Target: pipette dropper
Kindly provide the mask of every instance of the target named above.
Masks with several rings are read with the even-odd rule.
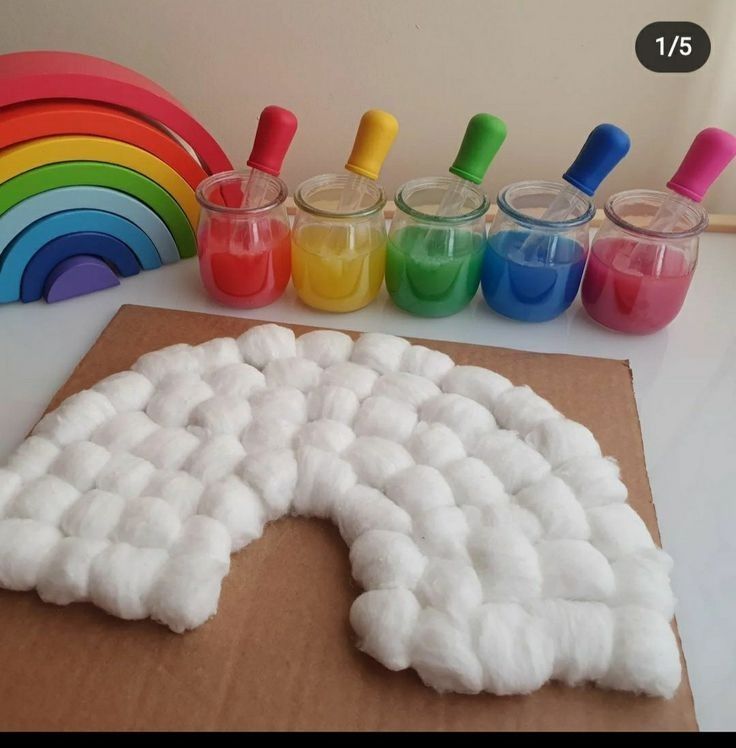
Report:
[[[448,217],[461,214],[468,196],[468,186],[481,184],[492,161],[506,138],[507,132],[506,124],[499,118],[485,113],[480,113],[473,116],[468,123],[459,151],[449,171],[458,178],[445,193],[437,211],[437,216]]]
[[[366,194],[371,188],[371,183],[377,181],[384,161],[396,137],[399,127],[398,122],[394,116],[382,110],[368,110],[361,118],[352,150],[345,167],[351,173],[351,177],[341,193],[337,207],[337,213],[349,213],[359,209]]]
[[[581,205],[585,205],[589,198],[593,196],[601,183],[627,154],[630,148],[630,138],[623,130],[613,124],[600,124],[591,131],[577,156],[562,177],[568,184],[558,194],[542,215],[539,220],[551,223],[562,222],[579,213]],[[535,235],[539,232],[531,232],[521,247],[521,255],[526,261],[539,260],[537,251],[539,243]],[[554,239],[545,243],[545,262],[553,262],[557,243]]]
[[[721,129],[712,127],[704,129],[696,135],[681,164],[667,184],[669,194],[646,229],[661,234],[675,232],[680,221],[687,213],[692,204],[701,202],[708,190],[736,155],[736,136]],[[663,243],[657,244],[653,267],[650,265],[652,244],[640,243],[632,250],[629,266],[632,270],[643,273],[650,268],[655,277],[661,275],[667,246]]]
[[[258,208],[264,203],[269,183],[264,174],[279,177],[283,162],[297,129],[297,118],[292,112],[281,107],[272,105],[265,108],[261,113],[252,149],[247,164],[252,170],[243,192],[241,208]]]

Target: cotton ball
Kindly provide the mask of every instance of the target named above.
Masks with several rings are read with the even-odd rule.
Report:
[[[446,426],[440,423],[428,423],[423,421],[418,424],[406,445],[409,452],[417,463],[427,465],[441,469],[449,463],[465,457],[465,451],[462,443],[456,434]]]
[[[96,487],[105,490],[119,494],[125,498],[133,498],[141,495],[150,481],[156,470],[152,464],[145,460],[125,452],[121,452],[113,455],[98,474],[95,483]]]
[[[401,363],[402,357],[410,345],[408,341],[399,337],[382,333],[365,333],[358,338],[353,347],[351,358],[353,362],[369,367],[382,374],[399,370]]]
[[[506,378],[494,372],[481,367],[473,366],[456,366],[442,379],[442,390],[447,393],[455,393],[469,398],[492,410],[496,399],[505,391],[512,387],[511,382]]]
[[[159,497],[168,503],[175,511],[180,520],[184,520],[194,513],[204,488],[201,482],[183,471],[156,471],[152,477],[143,493],[147,495]]]
[[[377,396],[381,395],[417,408],[425,401],[440,394],[439,388],[428,379],[405,372],[394,372],[380,377],[375,383],[373,394]]]
[[[200,372],[200,362],[191,345],[181,343],[142,355],[132,367],[134,371],[143,375],[156,385],[167,376],[173,373],[188,372]]]
[[[353,340],[346,334],[341,332],[328,330],[314,330],[301,335],[296,342],[296,355],[313,361],[319,366],[323,368],[349,360],[353,347]]]
[[[217,395],[203,402],[193,409],[189,418],[190,427],[196,427],[202,430],[202,437],[219,434],[239,434],[247,426],[251,419],[251,409],[248,401]]]
[[[503,428],[518,432],[522,437],[526,437],[535,426],[542,420],[553,418],[561,418],[561,416],[551,404],[526,385],[508,389],[499,395],[493,403],[493,413],[497,421]]]
[[[184,427],[188,422],[191,411],[198,405],[208,399],[214,394],[209,385],[202,380],[197,372],[183,372],[166,376],[160,383],[156,390],[149,399],[146,409],[146,414],[155,422],[164,427]]]
[[[332,517],[338,504],[346,492],[356,484],[356,476],[349,462],[342,459],[332,452],[328,452],[309,446],[299,448],[297,453],[298,477],[293,504],[294,512],[305,516]]]
[[[469,537],[468,547],[482,586],[485,601],[522,601],[540,596],[542,589],[542,575],[538,555],[532,543],[519,531],[507,526],[474,528]]]
[[[350,427],[338,421],[323,419],[313,421],[303,426],[296,439],[297,447],[309,446],[328,451],[341,453],[355,440],[355,434]]]
[[[473,457],[465,457],[444,466],[443,473],[453,492],[455,501],[459,505],[472,505],[480,508],[497,505],[504,505],[509,502],[503,485],[486,464],[477,458]]]
[[[451,488],[441,473],[435,468],[422,465],[414,465],[395,474],[386,484],[386,495],[399,506],[413,516],[433,508],[443,506],[455,506]]]
[[[338,421],[348,425],[352,424],[360,406],[360,402],[355,392],[347,388],[331,385],[323,385],[311,391],[307,398],[307,412],[310,420],[327,419]]]
[[[445,376],[454,366],[454,362],[448,355],[436,350],[433,350],[421,345],[412,345],[403,352],[399,370],[428,379],[436,384],[440,383]]]
[[[651,536],[642,519],[628,503],[618,503],[594,508],[588,510],[587,515],[591,530],[591,543],[609,559],[614,560],[626,555],[639,551],[648,550],[655,546]]]
[[[658,547],[621,557],[612,564],[616,585],[616,592],[610,604],[617,606],[634,605],[651,609],[658,612],[668,621],[673,618],[675,606],[675,600],[669,578],[669,573],[672,567],[672,558]]]
[[[97,477],[112,455],[104,448],[89,441],[82,441],[65,447],[51,468],[50,472],[82,491],[88,490],[94,486]]]
[[[255,539],[261,537],[266,519],[263,505],[255,491],[236,476],[230,476],[225,479],[206,488],[199,503],[198,514],[211,517],[224,525],[232,541],[232,551],[239,550]]]
[[[548,540],[538,544],[537,549],[543,574],[543,596],[549,598],[561,598],[575,600],[606,600],[612,596],[615,584],[613,572],[606,558],[585,540]]]
[[[140,497],[128,501],[113,535],[113,540],[143,548],[168,548],[181,530],[181,522],[173,509],[160,498],[152,497]]]
[[[37,580],[46,558],[61,539],[61,534],[57,528],[48,524],[30,519],[10,518],[0,521],[0,586],[8,590],[22,591],[29,590],[36,586]]]
[[[539,518],[547,538],[558,539],[562,538],[587,540],[591,534],[584,509],[576,499],[572,491],[566,483],[554,475],[548,475],[538,482],[526,487],[516,494],[515,499],[521,506],[533,512]]]
[[[296,343],[294,333],[291,329],[273,324],[265,324],[250,328],[237,339],[238,346],[245,362],[259,369],[263,369],[269,362],[279,359],[296,357]]]
[[[582,505],[587,508],[626,501],[628,494],[626,487],[620,479],[620,470],[615,460],[611,458],[582,457],[571,460],[556,469],[555,474],[569,485]]]
[[[493,603],[482,606],[478,618],[477,654],[484,669],[484,689],[497,695],[527,694],[541,687],[551,677],[554,661],[554,645],[543,620],[530,614],[516,603]]]
[[[234,339],[229,337],[222,337],[207,341],[198,345],[193,348],[193,354],[199,363],[199,371],[204,372],[214,370],[236,363],[240,363],[242,359],[238,345]]]
[[[409,590],[397,588],[391,589],[370,590],[360,595],[354,602],[350,610],[350,623],[358,638],[358,648],[380,662],[388,669],[396,671],[406,669],[410,664],[409,647],[420,611],[416,598]]]
[[[442,612],[430,608],[420,611],[410,650],[411,663],[424,683],[439,692],[453,692],[473,694],[480,692],[483,687],[483,670],[478,658],[472,650],[469,636],[448,616]]]
[[[301,424],[282,419],[262,418],[260,417],[253,420],[243,433],[241,439],[241,444],[247,454],[253,454],[263,451],[269,451],[281,449],[290,449],[294,447],[296,439],[302,428]]]
[[[245,400],[253,393],[265,388],[266,384],[265,376],[257,368],[245,363],[234,363],[211,371],[204,374],[203,379],[217,395]]]
[[[604,603],[561,600],[540,600],[531,602],[527,607],[532,614],[542,619],[553,642],[555,656],[552,678],[572,686],[577,686],[587,681],[594,681],[602,677],[609,669],[612,654],[614,625],[612,610]]]
[[[466,546],[469,530],[466,517],[462,510],[455,506],[440,506],[416,515],[414,523],[414,537],[421,550],[429,557],[452,559],[469,560]]]
[[[41,436],[29,436],[8,459],[6,468],[19,476],[22,481],[28,482],[44,475],[62,451],[54,443]]]
[[[160,548],[140,548],[124,543],[114,543],[106,547],[92,562],[89,585],[89,597],[94,604],[113,615],[126,620],[138,620],[148,617],[150,613],[148,598],[168,559],[168,553]]]
[[[257,392],[252,397],[250,402],[254,418],[275,421],[279,420],[302,424],[307,421],[307,401],[305,396],[298,388],[287,386],[282,387],[276,387]]]
[[[602,687],[639,692],[652,696],[671,698],[680,684],[681,672],[680,654],[674,634],[668,622],[658,612],[635,606],[626,606],[614,609],[614,642],[610,669],[598,682]]]
[[[220,595],[222,579],[229,569],[228,564],[205,554],[173,556],[163,568],[157,583],[150,594],[150,614],[153,619],[167,625],[173,632],[180,633],[198,627],[215,615]]]
[[[146,377],[136,371],[124,371],[112,375],[104,379],[93,386],[92,390],[105,396],[117,413],[136,412],[144,409],[154,389],[153,383]]]
[[[45,415],[39,422],[33,430],[33,435],[44,437],[62,447],[79,441],[88,439],[96,428],[115,415],[115,409],[106,396],[94,390],[85,390],[67,398],[56,410]]]
[[[80,496],[80,492],[70,484],[53,475],[46,475],[24,486],[9,508],[8,515],[17,517],[31,519],[54,525],[58,525],[64,513]]]
[[[328,366],[323,373],[322,384],[346,388],[354,392],[360,401],[366,398],[371,394],[379,375],[374,370],[349,361]]]
[[[564,418],[551,418],[539,422],[528,434],[526,441],[545,457],[553,467],[557,467],[571,459],[582,457],[601,457],[600,447],[590,430],[581,424]]]
[[[245,455],[245,451],[237,437],[231,434],[222,434],[211,437],[200,448],[191,455],[186,464],[186,470],[194,477],[206,484],[220,480],[233,473],[236,466]]]
[[[338,519],[338,524],[341,535],[348,545],[352,544],[357,537],[370,530],[388,530],[409,535],[412,529],[412,523],[410,515],[378,490],[358,484],[348,490],[337,507]]]
[[[0,519],[5,514],[12,501],[20,490],[22,483],[20,476],[13,472],[0,467]]]
[[[481,437],[490,431],[494,431],[497,427],[494,419],[490,412],[478,403],[464,396],[455,394],[442,394],[425,402],[420,409],[420,416],[423,421],[443,423],[458,435],[466,450],[473,450]]]
[[[84,601],[88,598],[89,579],[92,562],[108,545],[107,541],[68,537],[58,542],[53,550],[47,557],[38,579],[37,586],[38,594],[44,602],[65,605],[73,602]]]
[[[322,375],[322,369],[314,362],[307,359],[294,357],[296,358],[285,358],[269,362],[263,370],[269,387],[287,386],[296,388],[304,393],[319,385]]]
[[[200,445],[200,440],[192,434],[181,428],[161,428],[147,437],[133,450],[134,454],[152,463],[155,467],[165,470],[179,470],[191,455]]]
[[[392,476],[411,465],[413,461],[410,455],[402,446],[390,441],[377,437],[358,437],[343,455],[351,464],[359,480],[373,487],[381,489]]]
[[[413,589],[422,576],[427,560],[411,539],[404,534],[383,530],[369,530],[358,537],[350,548],[350,558],[353,577],[366,590],[371,589],[404,588]]]
[[[417,422],[417,415],[415,410],[409,405],[384,396],[372,396],[363,401],[355,417],[354,426],[355,433],[359,436],[376,436],[398,442],[404,442],[410,437]]]
[[[416,595],[423,607],[431,607],[444,612],[460,626],[466,625],[471,618],[471,614],[483,604],[482,586],[473,567],[462,561],[434,558],[430,558],[416,589]]]
[[[71,505],[62,518],[60,526],[66,535],[95,540],[101,540],[107,538],[116,527],[127,502],[120,496],[103,490],[93,489],[80,497],[75,503]]]
[[[145,412],[124,412],[115,415],[109,420],[98,427],[93,433],[89,440],[105,448],[112,452],[119,452],[131,450],[141,443],[144,439],[160,428]]]
[[[198,514],[190,517],[184,522],[179,537],[169,550],[171,556],[188,555],[200,555],[207,556],[225,564],[229,567],[229,559],[232,548],[231,534],[225,524],[211,517]]]
[[[533,543],[537,543],[542,537],[544,533],[543,528],[540,521],[534,513],[513,502],[508,505],[508,509],[513,525]],[[495,506],[491,511],[496,510]]]
[[[284,449],[263,452],[253,455],[247,455],[239,467],[239,473],[244,480],[257,491],[265,505],[267,519],[276,519],[287,512],[292,502],[296,485],[298,470],[295,456],[292,450]]]
[[[523,488],[540,480],[549,473],[550,467],[544,458],[517,437],[515,433],[508,431],[500,430],[487,435],[480,440],[476,450],[476,456],[483,460],[501,481],[508,493],[515,494]]]

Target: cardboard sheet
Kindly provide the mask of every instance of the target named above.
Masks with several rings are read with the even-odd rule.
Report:
[[[178,636],[153,621],[125,622],[85,603],[62,607],[42,603],[36,594],[0,591],[0,729],[207,729],[552,730],[697,730],[692,697],[683,658],[683,681],[673,700],[667,701],[585,687],[573,689],[552,683],[528,697],[439,695],[423,685],[414,671],[391,672],[355,648],[347,613],[359,590],[351,578],[347,550],[336,528],[326,521],[286,518],[267,526],[263,537],[235,555],[224,585],[217,617],[193,632]],[[630,371],[625,361],[530,353],[462,344],[421,341],[450,355],[458,363],[485,366],[531,387],[569,417],[590,427],[605,452],[618,458],[634,506],[658,541],[659,536],[646,470]],[[128,368],[142,353],[182,341],[194,344],[219,336],[235,336],[258,322],[226,317],[124,305],[48,407],[110,374]],[[298,334],[309,328],[293,326]]]

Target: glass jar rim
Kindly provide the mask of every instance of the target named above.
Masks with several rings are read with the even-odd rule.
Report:
[[[214,187],[220,187],[229,182],[242,184],[245,180],[255,170],[248,168],[219,172],[205,178],[198,186],[195,193],[197,201],[202,207],[212,211],[233,215],[250,216],[265,213],[283,204],[288,195],[288,188],[284,181],[275,176],[261,172],[266,177],[278,186],[277,195],[270,201],[260,206],[252,208],[226,206],[212,201],[205,194]]]
[[[708,212],[698,203],[683,197],[683,204],[696,215],[698,221],[692,228],[676,232],[667,232],[657,231],[631,223],[619,215],[616,210],[616,204],[623,200],[649,198],[661,198],[662,202],[672,195],[663,191],[644,189],[636,189],[616,193],[607,200],[604,206],[605,215],[614,224],[631,233],[661,239],[679,239],[692,237],[700,234],[707,228],[709,221]]]
[[[379,183],[370,180],[378,194],[376,201],[368,206],[355,211],[341,212],[319,208],[311,204],[305,197],[305,192],[311,188],[326,187],[333,183],[346,183],[352,178],[353,174],[339,174],[327,173],[314,176],[305,180],[299,184],[294,195],[294,202],[300,210],[315,216],[337,219],[351,219],[369,217],[380,211],[384,208],[386,201],[384,190]]]
[[[450,185],[457,181],[459,177],[449,176],[439,177],[421,177],[406,182],[399,187],[395,195],[395,206],[402,212],[418,220],[429,223],[456,224],[472,221],[484,215],[490,207],[490,202],[486,193],[479,187],[468,181],[466,186],[474,191],[481,199],[480,206],[466,213],[455,216],[440,216],[423,212],[408,205],[404,197],[405,190],[412,188],[428,187],[439,184]]]
[[[551,221],[531,216],[512,207],[509,201],[508,196],[510,191],[524,187],[536,187],[542,189],[558,189],[570,186],[566,183],[549,180],[527,180],[508,184],[500,190],[497,197],[498,208],[504,213],[519,223],[528,227],[555,230],[555,231],[566,230],[582,226],[590,222],[595,215],[596,210],[591,200],[588,199],[588,208],[578,217],[561,221]]]

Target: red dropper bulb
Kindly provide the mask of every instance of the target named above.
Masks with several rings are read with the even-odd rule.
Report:
[[[261,113],[252,150],[247,162],[248,166],[273,176],[279,176],[282,167],[283,161],[297,129],[297,119],[293,112],[278,106],[271,105],[265,108]]]

